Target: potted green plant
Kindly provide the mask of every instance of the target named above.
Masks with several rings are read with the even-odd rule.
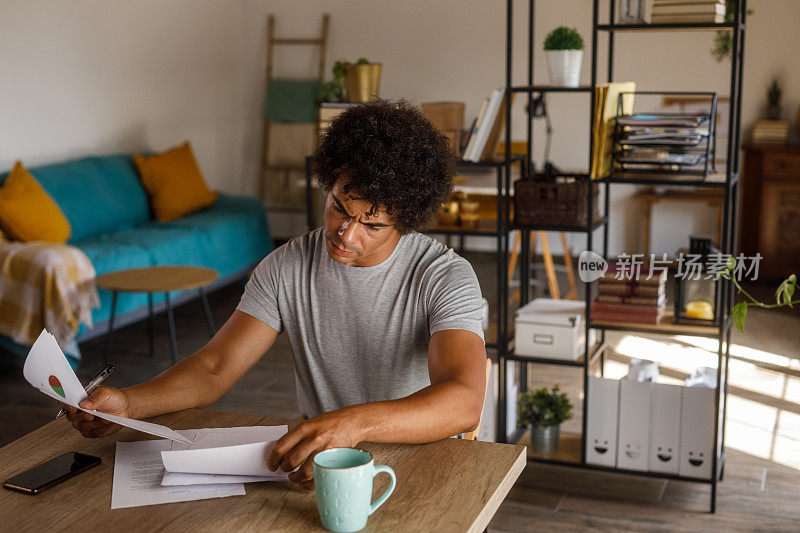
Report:
[[[528,426],[530,430],[532,448],[536,453],[549,454],[557,452],[559,439],[560,427],[561,423],[572,418],[572,405],[566,393],[561,393],[557,384],[551,389],[545,387],[524,392],[519,395],[517,403],[518,415],[518,427]]]
[[[337,103],[346,101],[345,96],[345,66],[349,63],[341,58],[333,64],[332,71],[333,78],[327,82],[323,83],[318,94],[318,103],[329,102]]]
[[[767,91],[767,117],[771,120],[779,120],[781,117],[781,111],[782,111],[780,102],[782,94],[782,91],[776,79],[773,79]]]
[[[581,64],[584,45],[584,40],[575,28],[560,26],[550,32],[546,37],[544,43],[544,48],[547,59],[549,76],[551,85],[569,87],[577,87],[579,83]]]
[[[354,64],[348,64],[344,65],[345,73],[345,82],[347,90],[348,101],[354,103],[362,103],[378,99],[379,97],[379,91],[380,79],[382,67],[382,63],[371,63],[367,59],[362,57]]]

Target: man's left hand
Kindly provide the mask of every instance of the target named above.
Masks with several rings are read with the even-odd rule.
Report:
[[[269,455],[267,462],[269,468],[274,471],[281,470],[289,473],[289,479],[305,489],[312,490],[314,486],[313,479],[313,459],[316,454],[326,449],[341,447],[353,447],[363,440],[364,427],[352,407],[339,410],[325,413],[305,421],[296,426],[276,442]]]

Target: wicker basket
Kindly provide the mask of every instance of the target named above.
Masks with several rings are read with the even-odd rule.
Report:
[[[588,214],[587,209],[589,188],[590,182],[592,187],[592,211],[594,218],[598,218],[598,184],[585,179],[578,179],[571,177],[558,177],[555,181],[524,178],[514,182],[514,220],[516,225],[565,226],[588,226]]]

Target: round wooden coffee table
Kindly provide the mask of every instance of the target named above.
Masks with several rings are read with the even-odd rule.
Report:
[[[215,327],[204,288],[218,279],[219,273],[214,269],[192,266],[153,266],[150,267],[122,270],[101,275],[96,281],[98,287],[112,292],[111,312],[104,350],[104,363],[108,362],[116,312],[117,293],[122,292],[145,292],[148,296],[148,319],[149,353],[152,358],[154,351],[154,332],[153,293],[164,292],[169,329],[172,364],[178,363],[177,344],[173,312],[170,297],[170,292],[193,289],[198,289],[204,310],[209,332],[212,337],[215,333]]]

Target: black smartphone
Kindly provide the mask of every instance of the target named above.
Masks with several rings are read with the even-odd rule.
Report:
[[[68,452],[17,475],[5,481],[3,487],[7,489],[35,495],[82,472],[101,464],[101,458],[77,452]]]

